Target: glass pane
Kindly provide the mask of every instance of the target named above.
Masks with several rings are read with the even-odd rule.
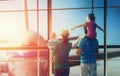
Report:
[[[104,7],[104,0],[92,0],[94,1],[93,5],[94,3],[94,7]]]
[[[94,9],[94,13],[96,18],[96,21],[95,21],[100,27],[104,29],[104,9]],[[99,45],[103,45],[104,43],[104,34],[101,30],[97,29],[97,38],[99,42]]]
[[[120,35],[119,31],[120,31],[119,29],[120,23],[119,19],[120,20],[119,14],[120,16],[120,9],[118,8],[112,8],[114,9],[110,8],[112,9],[108,9],[108,44],[113,45],[120,45],[120,41],[119,43],[120,39]]]
[[[28,16],[29,20],[29,29],[34,31],[37,32],[37,12],[35,11],[27,13],[29,14],[29,18]]]
[[[120,6],[120,0],[108,0],[108,6]]]
[[[11,0],[3,1],[5,0],[0,0],[0,10],[23,10],[24,8],[24,3],[23,2],[25,1],[21,0]]]
[[[39,8],[42,9],[47,9],[47,1],[49,0],[39,0],[40,4],[39,2]]]
[[[28,8],[29,9],[36,9],[37,7],[37,0],[27,0]]]
[[[91,0],[52,0],[52,8],[71,8],[84,7],[91,7],[92,3]]]
[[[7,76],[14,75],[18,76],[18,71],[20,74],[20,76],[24,75],[27,76],[31,76],[29,75],[36,76],[47,76],[48,74],[48,59],[49,54],[48,56],[48,51],[47,47],[46,49],[41,49],[41,48],[38,50],[33,48],[37,47],[38,39],[38,35],[35,33],[31,31],[29,31],[22,33],[22,35],[17,33],[18,36],[15,35],[15,31],[14,32],[14,35],[11,35],[16,37],[14,39],[12,38],[15,43],[14,45],[13,42],[9,41],[6,42],[4,39],[4,41],[0,39],[0,45],[2,45],[0,49],[0,57],[1,73],[3,76]],[[39,41],[40,45],[41,46],[45,46],[47,43],[46,42],[41,35],[39,35],[40,37]],[[24,49],[26,46],[30,48],[32,46],[33,49]],[[4,42],[4,48],[8,50],[3,50],[1,49],[3,45]],[[12,46],[15,50],[10,50],[12,49],[8,48]],[[24,48],[22,49],[24,50],[20,50],[19,48],[16,47],[19,47]],[[16,31],[19,29],[13,28],[15,29],[14,30],[16,29]],[[7,34],[10,34],[8,31]],[[23,31],[22,28],[21,31]],[[40,67],[39,69],[37,68]],[[10,38],[9,36],[8,38]],[[38,64],[39,62],[39,66]],[[14,66],[14,70],[13,68]],[[38,75],[39,74],[41,75]]]
[[[66,28],[71,29],[72,27],[77,25],[81,23],[84,23],[86,20],[86,15],[92,11],[90,10],[61,10],[57,11],[53,11],[52,16],[53,21],[52,19],[53,23],[52,21],[52,27],[53,31],[55,31],[58,35],[59,38],[61,36],[60,33],[63,28]],[[75,36],[79,36],[83,34],[83,29],[81,28],[79,29],[74,30],[76,31],[72,31],[70,30],[70,34],[71,32],[70,36],[72,37]]]
[[[46,39],[48,38],[48,21],[47,17],[48,19],[47,15],[47,11],[40,11],[40,14],[39,19],[40,17],[39,22],[39,31],[42,36]]]
[[[13,12],[9,13],[11,12],[8,12],[4,13],[6,12],[1,12],[0,15],[0,39],[2,40],[6,40],[12,42],[14,44],[18,44],[16,43],[20,41],[15,40],[18,38],[19,40],[19,36],[22,31],[26,29],[25,20],[24,13],[19,12],[15,13],[17,12]]]
[[[37,7],[37,0],[27,0],[28,2],[28,9],[36,9]],[[47,9],[47,0],[39,0],[39,9]]]
[[[32,50],[33,49],[29,50],[21,50],[17,49],[19,50],[0,50],[0,61],[1,69],[0,67],[1,71],[1,75],[4,76],[9,76],[14,75],[18,76],[18,72],[20,76],[24,76],[22,75],[28,76],[33,75],[31,76],[47,76],[48,74],[48,55],[49,57],[48,53],[48,49]],[[39,59],[38,61],[37,51],[40,51],[39,55]],[[40,67],[39,69],[37,68]],[[39,62],[39,66],[38,64]],[[13,68],[14,66],[14,70]],[[39,71],[39,75],[38,74]]]
[[[117,58],[112,58],[108,60],[108,64],[109,62],[108,67],[108,75],[111,76],[115,76],[113,75],[118,76],[120,75],[119,69],[120,71],[120,64],[119,66],[120,61],[120,57],[115,57]]]
[[[47,12],[45,11],[40,11],[39,14],[39,34],[45,39],[49,38],[47,37],[48,35],[47,36],[47,32],[48,34],[47,29],[48,31],[47,27],[48,29],[47,24]],[[34,12],[29,12],[29,29],[34,31],[37,32],[37,15],[36,11]]]
[[[102,60],[98,61],[97,62],[97,76],[104,76],[104,61]]]

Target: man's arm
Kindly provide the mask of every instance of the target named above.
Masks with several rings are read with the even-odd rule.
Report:
[[[82,49],[78,48],[80,49],[76,49],[75,51],[78,56],[80,56],[80,55],[82,51]]]

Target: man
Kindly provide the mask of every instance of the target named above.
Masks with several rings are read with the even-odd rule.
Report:
[[[78,48],[76,52],[79,56],[80,54],[81,68],[81,74],[80,72],[81,76],[97,76],[96,60],[96,53],[98,53],[98,40],[94,38],[95,39],[91,39],[87,37],[86,37],[82,39],[81,38],[80,44],[79,42]]]
[[[61,37],[62,37],[61,41],[60,41],[56,43],[53,51],[54,63],[54,76],[69,76],[70,67],[69,62],[69,54],[72,47],[72,43],[68,41],[70,40],[68,39],[69,37],[69,30],[67,29],[63,29],[61,33]]]

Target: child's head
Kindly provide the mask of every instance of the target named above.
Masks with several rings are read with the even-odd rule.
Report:
[[[57,37],[56,33],[54,32],[53,31],[50,35],[50,39],[56,39]]]
[[[95,21],[95,17],[93,13],[91,13],[87,15],[87,20],[91,21]]]

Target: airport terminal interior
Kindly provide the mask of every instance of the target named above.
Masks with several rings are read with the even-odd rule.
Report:
[[[70,34],[69,37],[70,42],[74,44],[77,39],[80,35],[83,35],[83,28],[79,28],[75,30],[71,30],[72,27],[82,23],[85,23],[87,14],[92,13],[95,15],[95,21],[100,27],[104,29],[106,33],[101,32],[100,30],[96,29],[98,42],[99,42],[99,53],[97,56],[97,76],[120,76],[120,64],[119,66],[120,60],[120,16],[120,0],[0,0],[0,76],[54,76],[52,66],[51,57],[51,53],[49,49],[48,48],[47,43],[50,38],[50,34],[54,31],[57,35],[57,39],[61,39],[61,30],[64,29],[68,29]],[[80,76],[80,56],[77,56],[75,52],[74,52],[72,48],[69,55],[70,71],[70,72],[69,76]]]

